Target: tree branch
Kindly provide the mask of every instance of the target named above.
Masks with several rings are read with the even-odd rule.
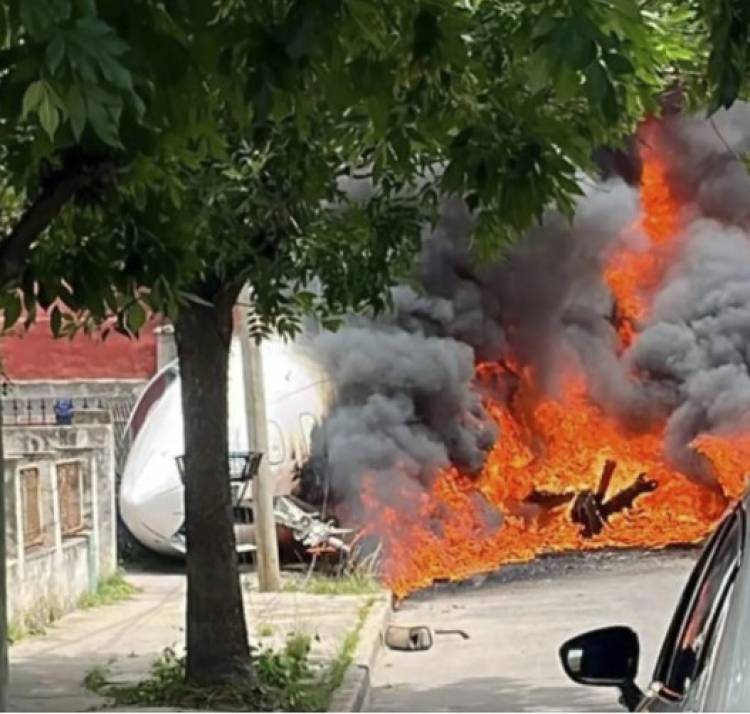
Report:
[[[20,278],[27,262],[30,249],[34,242],[59,214],[65,205],[80,191],[105,178],[112,170],[112,165],[108,160],[97,163],[66,166],[46,178],[44,187],[32,204],[27,208],[11,232],[0,241],[0,285],[6,285]]]

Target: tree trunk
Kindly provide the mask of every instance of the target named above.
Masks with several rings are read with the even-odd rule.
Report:
[[[232,513],[228,458],[227,401],[228,362],[232,331],[232,310],[238,291],[222,291],[216,298],[212,307],[191,303],[181,310],[175,324],[181,377],[185,446],[184,462],[187,563],[187,614],[186,629],[188,682],[199,685],[217,684],[250,673],[251,661],[241,592]]]

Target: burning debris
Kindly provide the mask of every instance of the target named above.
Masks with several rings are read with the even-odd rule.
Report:
[[[383,547],[384,577],[399,597],[439,579],[460,579],[545,553],[583,548],[654,547],[700,540],[711,529],[730,498],[743,491],[750,454],[750,178],[738,156],[750,148],[750,107],[740,105],[707,121],[677,117],[647,123],[640,135],[641,182],[637,188],[615,177],[598,184],[587,183],[572,223],[552,212],[499,264],[476,266],[470,258],[471,217],[459,201],[447,201],[440,224],[425,238],[415,277],[420,289],[396,288],[393,314],[382,320],[353,320],[350,329],[321,337],[318,348],[338,387],[338,404],[314,437],[311,473],[330,477],[330,504],[343,524],[358,526]]]
[[[350,552],[350,548],[345,539],[352,533],[351,529],[336,527],[332,520],[323,520],[317,512],[306,510],[291,496],[279,496],[274,499],[274,518],[277,525],[287,528],[292,532],[294,538],[299,542],[312,554]]]
[[[582,534],[586,539],[599,534],[608,522],[611,516],[624,510],[632,508],[637,498],[656,489],[658,485],[656,481],[648,479],[646,474],[641,473],[632,484],[620,490],[609,500],[605,500],[617,463],[612,460],[607,460],[603,468],[597,491],[586,489],[577,492],[553,493],[534,489],[523,503],[535,505],[545,510],[551,510],[572,502],[570,517],[572,521],[583,526]]]

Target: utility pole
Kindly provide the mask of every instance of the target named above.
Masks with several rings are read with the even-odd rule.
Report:
[[[8,711],[8,695],[9,671],[7,637],[7,596],[6,573],[6,524],[5,481],[5,468],[4,449],[2,429],[3,420],[2,411],[2,402],[0,398],[0,474],[2,478],[2,488],[0,488],[0,712]]]
[[[248,318],[251,302],[250,289],[246,284],[240,296],[241,314],[240,334],[242,349],[243,378],[245,394],[245,407],[249,450],[262,453],[258,472],[252,482],[252,493],[259,585],[260,592],[268,592],[281,590],[278,547],[273,501],[275,488],[269,466],[269,451],[263,368],[261,349],[250,336]]]

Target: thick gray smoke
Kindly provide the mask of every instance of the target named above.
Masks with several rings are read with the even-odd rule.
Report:
[[[710,484],[711,475],[703,472],[689,448],[690,441],[702,432],[728,432],[742,427],[750,414],[750,239],[741,228],[702,218],[691,223],[685,230],[683,254],[655,299],[652,318],[626,357],[652,386],[657,388],[662,403],[671,408],[666,434],[666,450],[676,464],[692,475]]]
[[[700,432],[726,432],[744,425],[750,415],[750,179],[739,156],[750,149],[750,106],[742,104],[711,119],[670,117],[642,140],[657,140],[681,204],[679,235],[672,242],[676,253],[655,295],[648,297],[652,308],[630,349],[620,353],[616,305],[603,277],[606,266],[621,249],[646,250],[650,243],[639,222],[639,191],[618,178],[598,183],[583,181],[584,192],[572,223],[551,212],[498,264],[477,266],[470,257],[471,218],[459,201],[447,201],[439,225],[425,239],[415,274],[421,290],[401,287],[394,291],[395,314],[320,338],[318,346],[339,390],[339,403],[315,438],[314,451],[326,459],[334,490],[343,497],[359,490],[361,474],[369,471],[394,488],[424,488],[437,468],[452,462],[471,472],[480,468],[496,436],[473,386],[473,366],[477,361],[513,361],[532,366],[542,391],[554,394],[560,377],[574,364],[586,373],[592,397],[631,429],[646,428],[657,420],[666,420],[665,455],[689,476],[711,486],[714,479],[688,447]]]
[[[318,352],[337,386],[337,405],[313,440],[315,458],[324,459],[337,499],[345,499],[359,490],[361,477],[368,473],[376,477],[380,493],[403,497],[403,490],[425,489],[438,470],[453,463],[470,472],[480,469],[496,437],[496,428],[486,415],[478,394],[473,390],[474,354],[469,346],[453,339],[428,336],[419,331],[409,332],[397,326],[359,320],[356,326],[347,327],[334,334],[325,333],[316,341]]]

